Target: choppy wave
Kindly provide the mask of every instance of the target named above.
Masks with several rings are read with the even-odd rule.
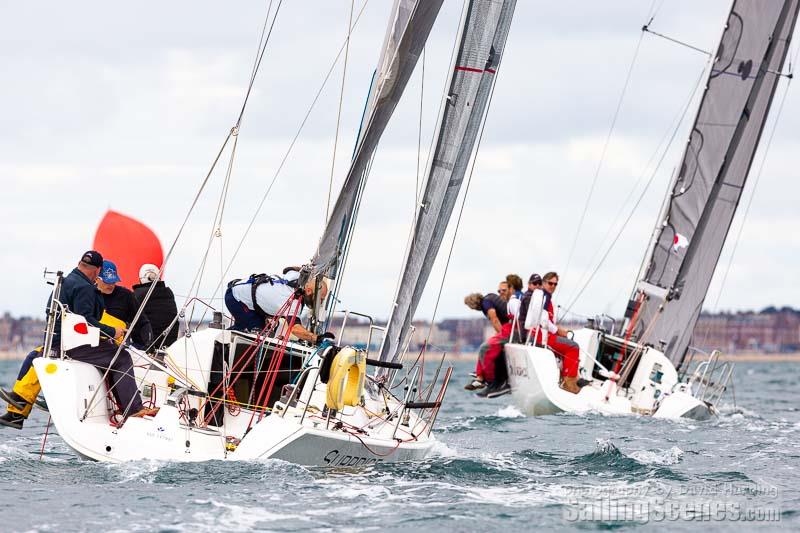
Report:
[[[277,460],[191,463],[144,461],[113,465],[82,461],[55,434],[49,437],[42,461],[38,458],[46,419],[37,412],[21,433],[0,429],[0,471],[5,481],[0,490],[6,501],[26,501],[26,507],[15,528],[43,531],[82,530],[241,531],[254,530],[457,530],[461,531],[557,529],[576,525],[566,520],[567,512],[587,505],[599,508],[608,503],[641,504],[665,500],[693,503],[692,494],[741,486],[749,488],[742,501],[750,505],[770,506],[776,499],[759,495],[758,484],[767,482],[780,489],[781,525],[791,529],[800,528],[800,491],[796,484],[796,472],[800,470],[800,412],[787,396],[786,386],[772,384],[778,371],[766,365],[737,385],[737,407],[723,405],[719,417],[706,422],[657,420],[645,417],[607,417],[602,415],[525,417],[504,398],[500,401],[481,401],[462,391],[454,391],[439,416],[435,431],[438,441],[429,459],[415,463],[383,463],[362,469],[333,470],[300,466]],[[627,525],[625,521],[577,524],[591,528],[617,528]],[[704,530],[732,525],[725,522],[703,523]],[[766,404],[771,394],[783,394],[782,401]],[[713,492],[702,501],[714,501],[725,496]],[[800,371],[786,366],[780,372],[792,372],[800,380]],[[3,365],[9,379],[15,368]],[[688,529],[692,524],[670,523]]]

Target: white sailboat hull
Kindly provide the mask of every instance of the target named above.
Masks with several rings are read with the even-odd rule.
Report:
[[[576,394],[568,392],[559,386],[560,371],[557,358],[550,349],[543,347],[510,343],[505,346],[505,351],[513,400],[518,409],[530,417],[564,412],[578,414],[593,412],[614,415],[648,415],[657,418],[678,418],[685,417],[704,419],[713,415],[713,407],[694,397],[685,385],[677,382],[677,374],[673,367],[663,370],[666,377],[657,387],[650,384],[639,385],[643,382],[642,376],[650,372],[647,356],[658,361],[658,365],[665,365],[666,358],[658,351],[646,352],[629,389],[621,389],[611,380],[593,380]],[[581,367],[585,368],[584,356]]]
[[[363,466],[381,462],[422,460],[429,455],[437,440],[430,433],[428,423],[409,410],[398,425],[397,416],[387,421],[373,414],[381,411],[375,398],[366,398],[364,406],[348,407],[329,421],[321,414],[326,385],[319,383],[300,394],[312,396],[310,404],[318,404],[318,408],[304,409],[305,402],[286,409],[280,404],[270,413],[259,420],[259,413],[244,409],[234,414],[225,411],[224,425],[199,427],[188,422],[185,412],[192,407],[202,409],[202,397],[186,396],[184,407],[170,405],[165,394],[156,402],[160,409],[155,417],[130,418],[119,428],[110,422],[111,408],[106,385],[99,370],[88,364],[67,359],[38,358],[34,363],[54,425],[64,442],[82,457],[97,461],[117,463],[145,459],[171,461],[254,460],[274,458],[311,466]],[[195,333],[193,343],[201,346],[217,337],[219,332],[212,331]],[[393,397],[389,405],[395,409],[400,405]],[[136,367],[137,378],[141,380],[144,370]],[[151,371],[148,380],[159,380]],[[232,441],[226,441],[226,436],[238,436]]]

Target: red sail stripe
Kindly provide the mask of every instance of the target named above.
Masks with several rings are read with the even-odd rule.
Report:
[[[493,74],[495,74],[495,69],[483,69],[468,67],[461,66],[457,66],[454,70],[461,71],[479,73],[487,72]]]

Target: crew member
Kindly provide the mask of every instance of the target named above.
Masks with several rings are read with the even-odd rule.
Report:
[[[522,284],[522,280],[517,274],[509,274],[504,281],[500,281],[499,292],[506,302],[507,321],[503,323],[499,332],[487,341],[487,345],[483,352],[482,363],[483,375],[489,385],[477,395],[482,397],[491,398],[500,396],[510,392],[510,388],[503,350],[505,345],[509,342],[518,317]]]
[[[140,305],[133,292],[128,289],[117,284],[120,280],[115,263],[104,259],[101,271],[96,281],[97,288],[102,295],[105,307],[101,323],[113,326],[118,326],[123,329],[128,329],[133,322]],[[131,335],[131,341],[137,348],[145,349],[153,343],[153,334],[151,325],[144,311],[139,317]]]
[[[144,307],[143,311],[150,323],[155,338],[152,344],[155,348],[164,345],[168,346],[176,341],[178,334],[178,327],[175,321],[178,311],[173,291],[165,285],[164,281],[159,279],[159,268],[152,264],[143,264],[140,269],[139,274],[140,284],[133,285],[133,290],[137,300],[141,304],[153,284],[155,285]]]
[[[487,354],[496,345],[500,347],[503,325],[508,323],[508,313],[505,299],[500,295],[509,293],[506,282],[501,282],[497,294],[492,293],[485,295],[474,293],[467,296],[464,301],[469,308],[483,313],[492,325],[495,334],[480,346],[478,360],[476,364],[475,379],[465,386],[465,390],[474,390],[481,389],[493,383],[495,377],[494,360],[489,361]]]
[[[254,274],[245,280],[236,279],[229,283],[225,295],[225,304],[235,320],[231,329],[242,331],[262,331],[268,320],[276,316],[282,316],[288,321],[296,309],[296,304],[285,305],[299,288],[302,292],[301,310],[290,332],[298,338],[315,344],[326,338],[333,338],[333,334],[327,333],[318,335],[305,328],[302,323],[308,316],[308,310],[315,308],[316,279],[310,279],[301,287],[299,287],[300,268],[291,267],[284,270],[283,275]],[[320,306],[327,296],[327,287],[324,282],[319,284],[319,298]]]
[[[536,322],[535,317],[529,317],[525,327],[532,323],[532,332],[535,338],[535,343],[541,344],[546,337],[546,343],[558,357],[562,358],[561,381],[561,388],[569,392],[577,394],[580,390],[578,383],[578,376],[580,349],[578,344],[567,337],[568,331],[562,327],[557,325],[552,296],[557,287],[559,279],[556,272],[548,272],[543,277],[543,290],[542,309],[540,320]],[[531,300],[537,300],[533,296]]]
[[[129,351],[122,349],[116,359],[117,346],[112,339],[124,336],[124,328],[110,326],[100,323],[104,309],[103,298],[94,285],[103,265],[103,259],[100,253],[92,250],[83,254],[77,266],[63,280],[61,285],[60,302],[68,307],[71,312],[82,316],[91,326],[99,328],[108,340],[102,340],[97,347],[81,346],[68,350],[66,355],[75,360],[89,363],[104,372],[110,368],[108,375],[111,385],[111,390],[122,411],[123,416],[131,415],[138,417],[155,414],[155,410],[143,408],[142,401],[133,374],[133,366]],[[2,395],[8,403],[8,412],[0,418],[0,425],[21,429],[41,388],[31,362],[42,353],[34,350],[24,361],[12,392],[3,391]],[[60,332],[61,316],[56,315],[53,346],[57,350],[60,345]]]
[[[510,326],[508,326],[509,336],[506,341],[510,340],[511,332],[514,331],[514,337],[517,341],[521,336],[522,327],[520,326],[519,317],[521,303],[521,299],[523,295],[522,290],[523,286],[521,277],[516,274],[510,274],[506,276],[506,281],[509,291],[509,298],[507,304],[508,317]]]
[[[539,274],[535,273],[529,277],[527,290],[522,294],[518,319],[518,323],[520,326],[520,330],[523,334],[525,331],[525,324],[528,310],[533,292],[538,289],[541,290],[542,286],[542,278]],[[522,341],[525,341],[525,335],[522,335]]]

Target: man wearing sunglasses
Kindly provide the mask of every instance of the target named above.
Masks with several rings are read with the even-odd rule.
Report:
[[[543,277],[542,289],[544,294],[544,302],[540,320],[531,331],[535,334],[535,344],[541,344],[546,343],[558,357],[562,358],[561,381],[561,388],[569,392],[577,394],[580,390],[578,383],[579,351],[579,345],[567,337],[568,331],[562,327],[557,325],[552,300],[552,296],[557,287],[559,279],[556,272],[548,272]]]

